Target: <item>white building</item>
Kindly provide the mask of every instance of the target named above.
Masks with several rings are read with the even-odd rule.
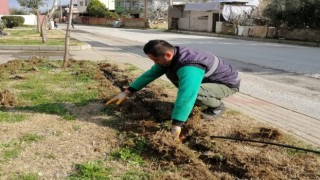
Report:
[[[81,13],[85,12],[88,5],[90,1],[91,0],[78,0],[78,9],[80,13]],[[98,0],[105,5],[108,10],[113,11],[115,10],[115,0]]]

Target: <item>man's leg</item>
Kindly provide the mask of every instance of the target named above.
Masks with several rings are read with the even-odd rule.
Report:
[[[198,96],[196,101],[196,105],[205,106],[209,107],[208,108],[203,110],[203,117],[206,119],[213,119],[219,116],[224,112],[225,108],[224,104],[220,100],[231,95],[239,91],[239,89],[237,88],[231,88],[227,86],[221,84],[209,83],[205,83],[203,84],[202,84],[199,90]]]

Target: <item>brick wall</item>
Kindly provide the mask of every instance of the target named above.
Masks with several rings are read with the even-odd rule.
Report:
[[[101,25],[112,26],[115,21],[118,21],[118,19],[114,18],[105,18],[87,17],[78,17],[77,20],[77,22],[79,22],[83,24],[94,25]],[[144,28],[144,19],[142,18],[122,18],[120,19],[121,21],[122,27],[135,28]]]

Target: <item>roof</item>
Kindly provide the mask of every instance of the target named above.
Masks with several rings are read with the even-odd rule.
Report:
[[[220,3],[218,2],[212,2],[210,3],[186,3],[185,6],[184,10],[187,11],[219,11],[220,7]]]
[[[250,1],[248,0],[217,0],[221,3],[247,3]]]

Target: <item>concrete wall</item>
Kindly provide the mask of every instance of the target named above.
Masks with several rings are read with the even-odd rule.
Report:
[[[205,12],[189,11],[185,11],[183,12],[182,12],[178,22],[178,29],[182,30],[199,31],[208,32],[212,32],[213,30],[212,24],[213,22],[213,13],[211,12]],[[175,14],[178,15],[178,14],[179,13]],[[176,16],[177,18],[179,17],[177,16]]]
[[[199,31],[212,32],[212,13],[208,12],[204,12],[192,11],[190,13],[190,29],[188,30],[195,31]]]
[[[237,35],[242,36],[249,36],[249,31],[251,26],[238,26],[238,31]]]
[[[226,34],[230,34],[234,35],[236,33],[236,29],[234,28],[233,24],[225,22],[223,22],[219,21],[221,22],[216,22],[216,33]]]
[[[320,42],[320,30],[302,29],[295,29],[293,30],[279,30],[279,37],[291,40],[309,41],[314,42]]]
[[[181,13],[181,16],[178,21],[178,29],[181,30],[189,30],[190,28],[190,11],[185,11]]]
[[[267,36],[268,27],[266,26],[252,26],[251,28],[250,26],[249,32],[249,36],[254,37],[256,37],[263,38]]]
[[[270,32],[268,36],[267,32],[268,34],[268,27],[266,26],[238,26],[238,30],[237,35],[242,36],[258,37],[263,38],[269,36],[271,36]]]

